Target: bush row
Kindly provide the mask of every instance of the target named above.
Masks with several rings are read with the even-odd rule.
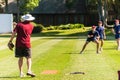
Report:
[[[33,33],[38,33],[42,31],[43,30],[61,30],[72,29],[79,28],[83,28],[85,26],[82,24],[69,24],[56,26],[52,26],[52,25],[48,27],[44,27],[43,25],[39,24],[37,24],[33,23],[35,27],[34,26]]]
[[[34,33],[40,33],[44,28],[44,26],[40,24],[37,24],[33,23],[34,27],[33,31],[31,32]]]
[[[72,29],[79,28],[83,28],[85,26],[82,24],[67,24],[65,25],[53,26],[46,27],[47,30],[61,30]]]

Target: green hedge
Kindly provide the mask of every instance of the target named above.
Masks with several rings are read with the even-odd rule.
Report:
[[[52,25],[48,27],[45,27],[41,24],[37,24],[33,22],[32,23],[34,26],[33,32],[31,33],[39,33],[43,30],[62,30],[73,29],[80,28],[84,28],[84,25],[82,24],[68,24],[64,25],[62,24],[58,26],[52,26]]]
[[[72,29],[79,28],[83,28],[85,26],[82,24],[67,24],[65,25],[53,26],[46,27],[47,30],[61,30]]]
[[[34,26],[32,33],[40,33],[44,28],[44,26],[40,24],[34,24],[36,23],[33,24]]]

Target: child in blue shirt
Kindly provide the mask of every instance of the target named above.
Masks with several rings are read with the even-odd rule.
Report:
[[[88,33],[88,36],[86,41],[80,53],[81,55],[82,53],[88,44],[88,43],[92,41],[93,42],[97,44],[97,51],[95,52],[99,53],[99,34],[97,30],[96,32],[96,26],[92,26],[92,31],[91,29]]]
[[[100,36],[100,40],[99,38],[100,44],[100,51],[104,50],[102,49],[104,41],[105,38],[106,40],[105,30],[104,25],[103,27],[102,21],[98,21],[98,27],[97,25],[96,32],[97,30]]]
[[[117,42],[117,47],[118,45],[117,50],[120,50],[120,27],[119,20],[117,18],[115,21],[115,24],[113,28],[112,27],[112,31],[115,36],[115,38]]]

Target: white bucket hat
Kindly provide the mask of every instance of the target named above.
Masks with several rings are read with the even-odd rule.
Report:
[[[35,20],[35,16],[34,18],[31,14],[26,14],[22,16],[21,17],[22,21],[31,21]]]

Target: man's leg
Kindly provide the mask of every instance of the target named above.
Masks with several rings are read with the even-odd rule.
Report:
[[[23,59],[23,57],[20,57],[18,61],[18,64],[20,73],[20,77],[23,77],[24,75],[22,71]]]
[[[31,58],[25,58],[27,59],[27,63],[28,73],[31,73],[31,65],[32,63]]]
[[[25,58],[27,59],[27,66],[28,70],[27,75],[33,77],[35,77],[35,74],[32,73],[31,68],[32,62],[31,58],[27,58],[29,57]]]
[[[86,41],[81,51],[80,52],[81,55],[82,53],[86,47],[89,42],[87,41]]]

